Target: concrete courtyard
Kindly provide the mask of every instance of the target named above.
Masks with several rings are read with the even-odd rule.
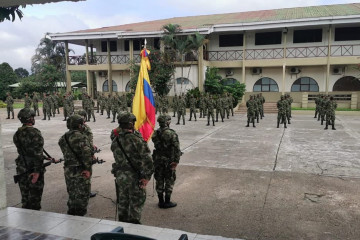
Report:
[[[177,181],[174,189],[173,198],[179,205],[175,208],[165,210],[157,208],[157,199],[152,180],[147,189],[148,194],[141,222],[145,225],[176,229],[200,234],[221,236],[230,238],[275,240],[290,239],[360,239],[360,116],[359,112],[338,113],[336,120],[336,131],[330,130],[325,131],[318,121],[313,118],[313,112],[293,112],[292,122],[287,129],[276,127],[276,114],[268,114],[255,127],[246,128],[246,115],[236,114],[223,122],[216,123],[215,127],[206,125],[205,119],[200,119],[196,122],[187,120],[185,125],[177,125],[174,117],[171,127],[177,131],[179,136],[183,154],[177,173]],[[90,200],[87,217],[91,217],[114,220],[115,212],[115,193],[114,178],[111,172],[111,165],[114,161],[110,147],[110,131],[118,125],[97,114],[96,122],[88,122],[94,134],[94,144],[103,149],[97,156],[105,160],[105,164],[93,166],[92,190],[99,194]],[[2,125],[2,139],[5,164],[8,207],[20,207],[20,193],[12,178],[15,172],[16,149],[12,141],[12,136],[20,125],[18,120],[5,120],[5,109],[0,109]],[[45,176],[45,186],[42,203],[42,210],[65,214],[67,197],[62,164],[48,166]],[[67,131],[62,113],[49,121],[42,121],[41,116],[36,118],[36,127],[41,130],[45,141],[45,149],[55,158],[63,157],[57,143],[61,135]],[[151,141],[148,145],[153,148]]]

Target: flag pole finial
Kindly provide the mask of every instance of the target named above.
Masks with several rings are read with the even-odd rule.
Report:
[[[146,49],[147,41],[145,37],[144,46],[145,50]]]

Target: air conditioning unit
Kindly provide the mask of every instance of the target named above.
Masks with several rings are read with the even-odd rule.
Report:
[[[228,69],[228,71],[227,69],[225,73],[226,77],[234,75],[234,73],[231,69]]]
[[[252,75],[258,75],[262,73],[262,68],[255,67],[257,68],[252,68]]]
[[[290,70],[290,74],[298,74],[302,71],[297,67],[291,67]]]
[[[334,67],[332,70],[332,74],[335,75],[342,75],[344,71],[344,68],[340,67]]]
[[[99,71],[99,76],[102,77],[107,77],[107,71]]]

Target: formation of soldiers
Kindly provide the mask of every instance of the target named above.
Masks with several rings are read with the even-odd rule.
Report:
[[[315,119],[316,117],[319,122],[321,119],[321,124],[322,126],[325,120],[326,127],[325,125],[324,131],[325,130],[327,130],[329,125],[333,126],[332,127],[332,130],[336,130],[335,125],[335,111],[337,107],[337,104],[333,97],[334,96],[324,95],[319,95],[315,100],[316,107],[315,111],[315,115],[314,117]]]
[[[249,127],[251,122],[253,127],[257,127],[255,125],[255,120],[256,118],[256,122],[259,123],[259,118],[261,119],[266,116],[264,116],[264,108],[263,106],[265,102],[265,98],[263,97],[261,93],[260,94],[254,95],[250,95],[250,99],[246,102],[247,112],[247,123],[246,127]]]
[[[288,94],[284,94],[286,95],[281,95],[281,97],[279,101],[277,103],[278,112],[277,121],[277,127],[278,129],[280,124],[284,124],[284,128],[288,128],[287,127],[286,123],[291,124],[290,119],[292,118],[291,111],[291,105],[293,101],[292,97]]]
[[[103,115],[105,110],[106,111],[107,119],[110,119],[112,114],[112,121],[110,122],[115,122],[116,116],[122,111],[129,112],[128,104],[127,102],[127,98],[125,94],[121,95],[120,95],[116,92],[115,92],[111,95],[105,96],[105,94],[103,93],[98,93],[97,96],[97,107],[98,105],[97,112],[101,114],[99,115]]]

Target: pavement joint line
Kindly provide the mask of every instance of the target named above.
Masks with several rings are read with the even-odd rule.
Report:
[[[230,122],[227,124],[220,127],[221,128],[216,129],[208,134],[204,136],[198,140],[194,142],[186,147],[180,150],[183,151],[184,151],[189,148],[201,141],[207,137],[215,133],[221,129],[233,123],[231,122],[233,121]]]
[[[283,130],[283,133],[280,140],[276,155],[274,164],[273,171],[277,170],[276,169],[278,158],[278,156],[281,145],[285,132],[285,127]]]

